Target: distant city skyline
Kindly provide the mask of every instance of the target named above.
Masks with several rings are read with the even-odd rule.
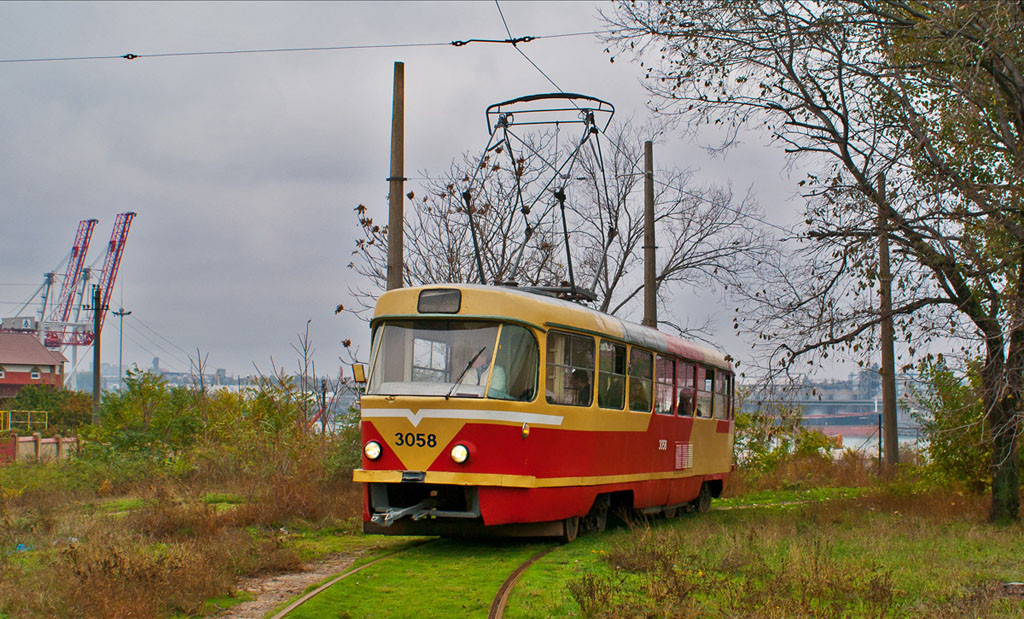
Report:
[[[350,263],[357,204],[365,204],[374,219],[386,221],[393,62],[406,62],[406,191],[417,190],[425,175],[442,173],[462,152],[479,150],[486,141],[484,110],[488,104],[521,95],[554,90],[552,84],[511,46],[485,43],[456,47],[443,43],[471,38],[505,39],[508,35],[494,3],[345,3],[0,3],[0,60],[140,54],[138,59],[0,63],[6,95],[0,114],[0,182],[5,189],[0,210],[0,317],[15,311],[70,248],[79,219],[99,218],[87,264],[102,255],[116,212],[137,211],[111,306],[133,312],[124,318],[124,367],[147,367],[155,356],[172,371],[187,371],[199,348],[211,367],[242,375],[277,367],[295,371],[297,336],[309,325],[318,374],[335,374],[343,340],[350,339],[363,361],[369,356],[368,325],[347,313],[333,314],[337,304],[352,305],[348,287],[357,283]],[[755,135],[725,156],[710,155],[702,147],[715,136],[684,137],[670,134],[654,147],[657,166],[694,169],[694,182],[731,184],[739,195],[751,186],[773,222],[797,219],[803,208],[781,150],[763,145]],[[650,119],[640,66],[623,55],[613,63],[595,35],[535,40],[520,47],[561,89],[594,95],[616,104],[618,118]],[[603,29],[596,12],[613,8],[605,2],[500,3],[513,36],[576,33]],[[750,347],[737,341],[726,319],[732,308],[716,296],[696,293],[677,303],[677,323],[721,314],[717,344],[742,359]],[[441,42],[441,46],[282,53],[147,57],[159,53]],[[117,365],[119,320],[108,314],[104,331],[103,361]],[[86,347],[79,351],[79,370],[89,370],[92,353]]]

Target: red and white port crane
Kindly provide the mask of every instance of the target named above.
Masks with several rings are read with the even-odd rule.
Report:
[[[58,347],[64,338],[63,334],[67,327],[61,325],[69,321],[73,304],[91,239],[94,227],[98,221],[94,218],[80,221],[65,273],[58,302],[54,305],[50,315],[45,318],[45,323],[56,323],[53,330],[45,330],[43,339],[46,346],[53,348]]]
[[[68,322],[79,281],[81,280],[85,255],[87,251],[93,228],[97,219],[81,221],[69,262],[59,301],[54,309],[51,319],[42,326],[44,345],[50,348],[60,348],[66,346],[83,346],[92,345],[96,335],[90,328],[93,321],[92,314],[97,309],[91,309],[84,322]],[[104,264],[99,283],[101,295],[100,316],[100,326],[101,330],[109,302],[112,295],[129,230],[136,213],[126,212],[117,215],[104,260]],[[84,286],[81,297],[85,298]]]

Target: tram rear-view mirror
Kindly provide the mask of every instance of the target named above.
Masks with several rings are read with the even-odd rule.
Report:
[[[456,289],[428,289],[420,292],[418,300],[418,305],[417,309],[419,313],[458,313],[461,305],[461,291]]]
[[[353,375],[354,381],[358,383],[366,383],[366,365],[359,363],[352,365]]]

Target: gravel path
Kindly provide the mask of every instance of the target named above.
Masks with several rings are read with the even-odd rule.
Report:
[[[256,595],[256,599],[242,603],[211,616],[211,619],[261,619],[288,600],[301,594],[310,586],[346,569],[359,557],[360,553],[330,555],[307,565],[302,571],[248,578],[239,583],[238,590],[244,590]]]

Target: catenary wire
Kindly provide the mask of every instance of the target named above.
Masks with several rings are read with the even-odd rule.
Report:
[[[681,193],[699,201],[711,203],[709,199],[701,195],[659,180],[655,176],[654,183],[663,188],[677,190]],[[559,85],[517,46],[513,45],[518,52],[548,81],[560,92],[565,92]],[[762,218],[754,217],[748,213],[743,215],[766,226],[788,234],[793,233],[789,229],[767,221]],[[614,140],[608,140],[612,145],[630,164],[641,175],[645,174],[638,163],[632,160]],[[512,34],[502,11],[498,0],[494,0],[495,4],[509,37],[512,38]],[[738,210],[722,204],[721,207],[736,214],[742,214]],[[611,31],[594,31],[588,34],[599,34]]]
[[[603,30],[593,30],[545,35],[525,36],[516,38],[498,39],[469,38],[463,40],[403,43],[359,44],[348,45],[270,48],[190,51],[154,53],[129,53],[109,55],[91,55],[0,59],[0,64],[58,62],[100,60],[132,60],[150,58],[161,58],[234,55],[337,51],[352,51],[372,49],[384,49],[426,47],[461,47],[474,43],[512,44],[518,48],[518,44],[540,40],[592,35],[610,32]]]
[[[768,227],[772,228],[787,234],[792,234],[791,230],[765,220],[737,210],[726,205],[721,205],[721,207],[736,214],[741,214]],[[704,202],[711,203],[709,199],[691,191],[660,181],[655,176],[654,183],[664,188],[676,190],[697,200]],[[560,92],[565,92],[558,84],[520,49],[514,45],[515,49],[549,82]],[[639,175],[645,174],[638,163],[628,156],[614,140],[608,140],[620,155],[624,156],[633,168],[637,170]],[[495,0],[495,4],[510,39],[512,35],[499,4],[498,0]],[[595,31],[596,34],[608,31]]]
[[[134,339],[130,334],[125,334],[124,337],[132,343],[153,356],[154,358],[161,359],[161,361],[166,362],[165,358],[162,359],[160,354],[156,353],[143,344]],[[170,365],[165,368],[160,368],[163,370],[179,373],[183,373],[183,370],[180,370],[175,367],[181,360],[172,359],[175,363],[174,365]]]
[[[514,48],[521,55],[550,83],[560,92],[563,93],[566,92],[549,76],[526,54],[519,48],[517,44],[513,42],[512,44]],[[498,0],[495,0],[495,4],[510,40],[515,41],[512,35],[507,22],[504,16]]]
[[[170,340],[145,323],[145,322],[137,317],[133,319],[142,326],[181,352],[187,356],[191,354],[191,353],[185,350],[174,342]]]
[[[178,364],[187,365],[186,360],[181,357],[172,351],[164,347],[158,342],[152,338],[146,335],[143,331],[139,330],[136,326],[129,323],[127,327],[138,336],[145,339],[152,346],[157,348],[162,353],[165,358],[170,358]]]
[[[175,361],[183,365],[187,365],[186,360],[182,358],[175,353],[169,350],[147,335],[142,331],[132,324],[132,321],[128,321],[126,327],[158,349]]]

